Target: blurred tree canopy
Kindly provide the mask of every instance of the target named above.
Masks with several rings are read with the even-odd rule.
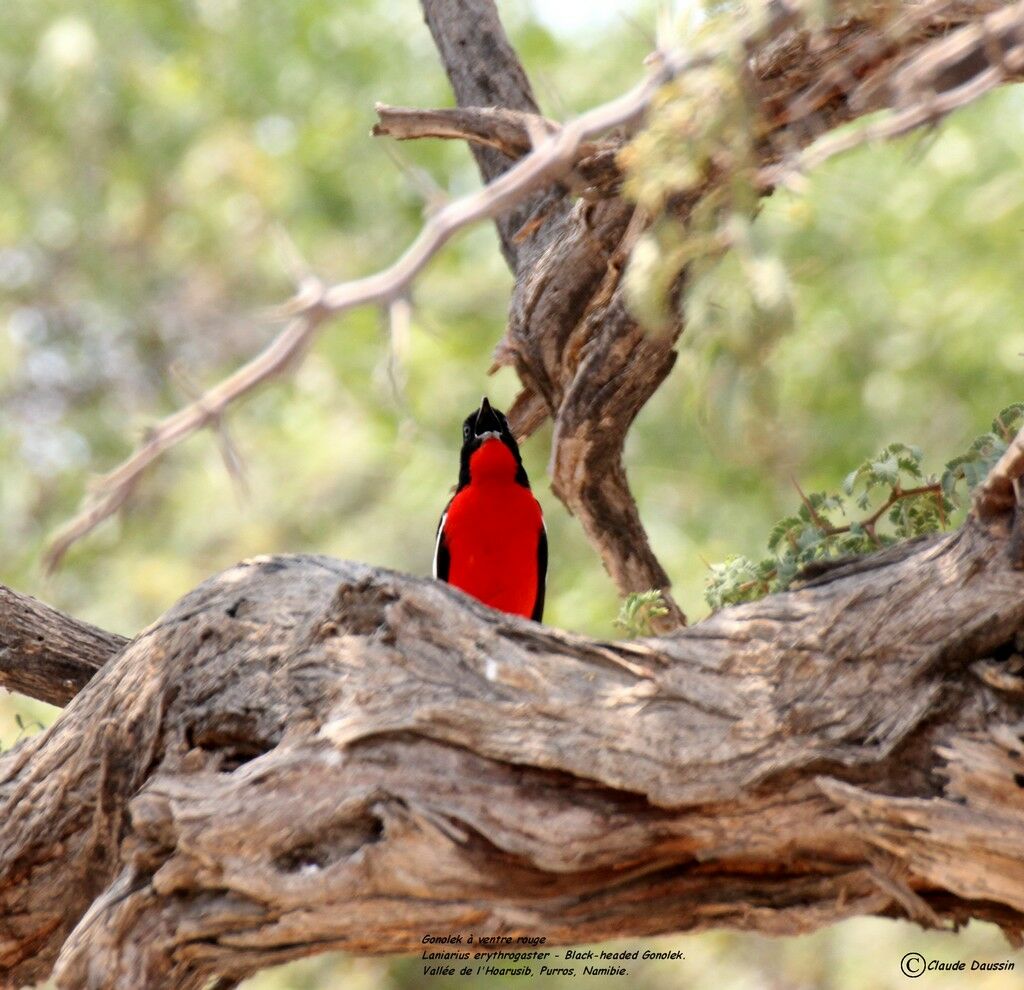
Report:
[[[459,421],[484,392],[504,406],[517,390],[511,371],[486,379],[511,285],[491,227],[479,227],[446,248],[416,285],[410,338],[390,342],[380,315],[364,310],[330,324],[298,370],[232,409],[228,425],[246,460],[249,496],[236,494],[212,436],[204,434],[178,449],[141,485],[129,509],[75,549],[53,579],[43,581],[38,562],[47,535],[77,507],[87,475],[111,467],[148,426],[258,349],[275,330],[269,311],[291,291],[278,243],[282,230],[325,279],[356,277],[390,262],[415,233],[431,197],[463,193],[479,181],[465,147],[439,142],[392,146],[369,137],[375,103],[444,106],[451,96],[416,3],[393,0],[247,0],[39,0],[0,7],[0,580],[107,628],[132,635],[203,578],[247,555],[313,550],[427,574],[436,518],[456,477]],[[732,251],[690,279],[678,368],[637,420],[627,450],[634,490],[649,534],[688,614],[700,616],[709,564],[738,553],[762,558],[771,526],[797,503],[793,479],[806,491],[837,488],[850,469],[894,440],[920,446],[924,471],[933,472],[987,428],[996,411],[1021,398],[1024,328],[1020,243],[1024,222],[1022,91],[1012,88],[993,94],[925,133],[841,156],[815,171],[798,191],[778,190],[732,232]],[[538,3],[503,3],[502,15],[548,115],[559,119],[616,94],[641,75],[655,4],[629,4],[629,16],[567,34],[548,25]],[[618,605],[598,559],[544,483],[548,432],[523,451],[548,517],[551,548],[548,621],[611,636]],[[0,701],[0,739],[5,745],[53,711],[21,698]]]

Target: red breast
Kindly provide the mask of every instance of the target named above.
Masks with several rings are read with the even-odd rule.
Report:
[[[449,582],[494,608],[530,617],[537,597],[538,583],[537,545],[542,524],[542,509],[530,490],[514,480],[518,465],[510,450],[499,439],[487,439],[470,458],[470,482],[455,495],[448,508],[444,529],[450,556]]]

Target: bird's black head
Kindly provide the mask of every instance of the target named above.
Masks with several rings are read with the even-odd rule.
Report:
[[[470,467],[473,456],[484,444],[491,440],[498,440],[510,451],[515,463],[515,481],[529,488],[529,482],[522,461],[518,445],[509,427],[508,421],[502,411],[492,408],[486,396],[482,400],[480,406],[466,417],[463,424],[463,439],[460,462],[459,490],[470,482]]]

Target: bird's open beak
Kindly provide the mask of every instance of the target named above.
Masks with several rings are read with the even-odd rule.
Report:
[[[496,436],[500,433],[501,424],[497,416],[490,405],[488,398],[484,395],[481,402],[474,425],[474,432],[476,436],[480,436],[486,432],[492,433]]]
[[[481,428],[491,417],[491,408],[487,396],[483,396],[481,402],[475,422],[475,432],[479,433]]]

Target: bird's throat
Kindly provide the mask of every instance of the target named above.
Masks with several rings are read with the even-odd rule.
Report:
[[[509,483],[515,480],[519,466],[513,453],[499,438],[486,439],[470,456],[469,466],[471,483]]]

